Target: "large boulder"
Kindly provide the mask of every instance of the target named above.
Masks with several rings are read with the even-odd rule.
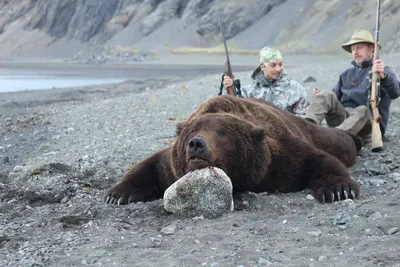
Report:
[[[165,209],[172,213],[181,215],[185,217],[203,216],[207,218],[212,218],[220,216],[225,213],[233,211],[232,183],[228,176],[220,169],[215,167],[211,167],[193,171],[187,174],[173,184],[165,191],[163,200]]]

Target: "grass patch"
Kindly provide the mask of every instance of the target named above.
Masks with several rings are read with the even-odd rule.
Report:
[[[223,46],[222,47],[204,48],[191,47],[187,47],[172,49],[171,52],[173,54],[179,54],[177,55],[186,54],[199,54],[220,55],[225,55],[225,50]],[[228,48],[228,50],[229,54],[244,55],[257,55],[259,54],[259,50],[248,50],[242,49]]]
[[[142,53],[142,50],[135,49],[134,47],[128,46],[124,46],[118,45],[115,47],[115,51],[119,53],[124,53],[132,55],[137,55]],[[150,55],[154,55],[157,53],[153,51],[148,52],[148,51],[145,52],[149,54]]]
[[[278,50],[292,49],[296,48],[297,49],[308,49],[312,47],[305,41],[303,40],[293,40],[288,42],[287,42],[283,44],[278,47]]]

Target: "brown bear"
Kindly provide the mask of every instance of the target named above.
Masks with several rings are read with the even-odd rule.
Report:
[[[208,100],[199,106],[186,121],[177,125],[175,143],[133,166],[121,181],[107,191],[104,200],[110,204],[126,204],[139,201],[149,201],[162,197],[165,190],[178,179],[193,170],[214,166],[223,170],[231,179],[234,192],[252,191],[257,192],[271,191],[290,192],[310,188],[317,199],[322,202],[331,202],[349,198],[356,199],[360,191],[359,183],[351,177],[347,168],[353,165],[362,146],[362,140],[350,132],[316,125],[262,100],[238,98],[230,95],[221,95]]]

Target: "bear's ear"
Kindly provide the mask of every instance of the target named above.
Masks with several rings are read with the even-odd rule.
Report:
[[[184,126],[184,124],[185,123],[181,122],[177,124],[176,127],[176,133],[175,131],[176,136],[179,136]]]
[[[253,139],[259,141],[263,141],[265,137],[265,132],[264,128],[260,127],[254,127],[251,131],[251,133],[250,134]]]

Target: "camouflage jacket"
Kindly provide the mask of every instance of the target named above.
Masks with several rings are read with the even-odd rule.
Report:
[[[260,68],[257,68],[250,77],[254,80],[252,84],[244,86],[241,89],[243,98],[260,98],[270,102],[281,108],[298,115],[304,115],[311,101],[311,92],[307,93],[303,86],[297,82],[289,78],[287,74],[282,73],[278,80],[271,80],[266,78]]]

